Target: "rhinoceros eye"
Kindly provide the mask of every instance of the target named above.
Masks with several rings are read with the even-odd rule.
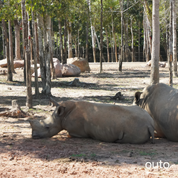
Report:
[[[47,125],[47,126],[44,127],[47,129],[51,128]]]

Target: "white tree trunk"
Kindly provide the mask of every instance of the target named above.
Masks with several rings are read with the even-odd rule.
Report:
[[[152,51],[151,68],[151,78],[150,76],[151,82],[149,83],[154,84],[159,83],[159,62],[160,46],[160,37],[159,20],[159,0],[153,0],[152,3],[153,3],[152,18],[152,28],[153,34],[152,47]]]
[[[71,22],[69,22],[68,35],[68,58],[72,58],[73,57],[72,48],[72,27]]]

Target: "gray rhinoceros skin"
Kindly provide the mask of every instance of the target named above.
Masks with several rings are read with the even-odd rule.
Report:
[[[135,95],[134,103],[136,104],[147,111],[153,119],[154,121],[155,129],[157,133],[156,135],[159,137],[165,137],[170,140],[173,141],[178,141],[178,90],[175,89],[167,85],[162,83],[157,83],[159,84],[150,85],[146,87],[143,91],[144,92],[136,92]]]
[[[82,101],[69,101],[60,102],[51,116],[43,120],[31,120],[30,122],[32,129],[32,138],[40,138],[51,137],[57,134],[62,130],[67,130],[70,136],[73,137],[91,138],[107,142],[130,143],[143,143],[147,142],[152,135],[152,142],[154,142],[154,124],[153,120],[147,112],[141,108],[137,106],[122,106],[107,104],[101,104],[93,103]]]

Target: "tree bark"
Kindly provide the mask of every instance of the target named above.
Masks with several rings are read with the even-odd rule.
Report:
[[[39,54],[40,68],[41,72],[42,86],[43,90],[42,88],[42,94],[44,89],[45,89],[46,81],[46,72],[45,67],[46,69],[45,64],[44,56],[43,47],[43,31],[42,29],[44,28],[43,21],[43,17],[42,19],[41,15],[38,14],[37,24],[38,26],[38,38],[39,50]]]
[[[89,31],[88,27],[89,29],[89,23],[87,19],[86,26],[86,51],[85,58],[88,62],[89,58],[89,53],[88,40],[88,39],[89,34],[88,36]],[[89,8],[87,5],[87,14],[89,20]]]
[[[23,49],[23,58],[25,59],[25,54],[26,47],[28,43],[28,30],[27,17],[25,5],[25,0],[23,0],[21,1],[22,17],[22,33]],[[24,81],[26,85],[26,60],[25,60],[24,61]]]
[[[65,18],[64,27],[64,64],[67,63],[67,24],[65,23],[67,23]]]
[[[49,95],[51,95],[51,79],[50,64],[52,51],[51,32],[51,19],[49,15],[46,15],[46,20],[45,29],[46,33],[45,32],[44,36],[46,35],[46,37],[47,41],[45,46],[46,56],[46,84],[44,94]]]
[[[20,28],[19,23],[17,19],[14,19],[15,31],[15,59],[13,60],[23,60],[21,59],[20,46]]]
[[[122,72],[122,68],[123,54],[123,0],[122,0],[121,5],[121,56],[119,60],[119,71]]]
[[[58,23],[59,27],[59,31],[60,41],[60,51],[61,57],[60,55],[61,61],[61,63],[64,64],[63,56],[64,58],[63,51],[63,43],[62,32],[61,23],[60,19]]]
[[[79,37],[79,28],[78,30],[78,54],[77,55],[79,59],[80,56],[80,50]]]
[[[38,23],[34,22],[34,13],[31,9],[32,19],[32,27],[33,43],[33,51],[34,61],[35,77],[35,94],[38,99],[39,96],[39,91],[38,80],[37,65],[37,24]]]
[[[140,63],[140,20],[138,23],[138,60]]]
[[[14,74],[15,73],[14,69],[14,65],[13,52],[13,40],[12,33],[11,20],[8,21],[9,36],[9,56],[11,68],[11,70]]]
[[[152,19],[153,36],[152,45],[152,51],[151,68],[151,72],[150,83],[153,84],[159,83],[159,63],[160,47],[160,37],[159,20],[159,0],[153,0],[153,4]]]
[[[5,41],[6,53],[7,63],[8,73],[7,77],[7,81],[12,81],[12,73],[10,60],[9,55],[9,38],[8,37],[6,24],[3,18],[2,20],[3,32]]]
[[[134,51],[134,41],[133,28],[133,20],[131,16],[131,30],[132,42],[131,46],[132,50],[132,62],[136,61],[135,60]]]
[[[68,58],[72,58],[73,57],[72,48],[72,26],[70,21],[69,23],[68,26],[69,24],[68,31]]]
[[[103,22],[103,4],[102,0],[101,1],[101,9],[100,22],[100,74],[102,71],[102,56],[103,56],[102,52],[103,48],[103,37],[102,32],[103,24],[102,26]]]
[[[174,77],[177,77],[178,76],[177,71],[177,45],[176,47],[177,43],[177,39],[176,24],[176,5],[175,0],[172,0],[173,6],[172,12],[173,10],[172,16],[173,20],[172,18],[173,24],[172,23],[173,27],[172,26],[173,30],[173,73]]]
[[[172,24],[173,20],[172,22],[173,18],[173,2],[174,1],[170,0],[170,18],[169,33],[169,84],[172,88],[173,82],[173,78],[172,69],[173,53],[173,31],[172,26],[173,22]]]
[[[107,62],[110,62],[110,58],[109,49],[109,39],[107,30],[105,28],[107,42]]]

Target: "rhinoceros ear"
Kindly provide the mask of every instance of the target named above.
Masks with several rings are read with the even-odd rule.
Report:
[[[61,116],[63,115],[65,111],[65,107],[63,106],[58,106],[57,111],[58,115]]]
[[[141,96],[142,92],[136,92],[135,95],[135,102],[138,103],[140,99],[140,94]]]

